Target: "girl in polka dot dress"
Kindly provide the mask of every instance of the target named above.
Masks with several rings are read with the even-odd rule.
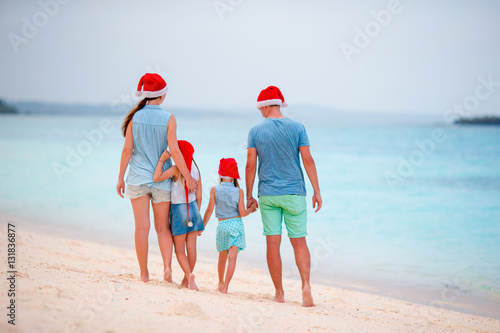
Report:
[[[218,269],[219,282],[218,286],[218,290],[223,293],[227,293],[229,284],[234,273],[238,251],[245,249],[245,233],[242,218],[257,210],[257,204],[251,205],[249,209],[245,209],[243,190],[239,188],[238,182],[239,176],[237,164],[233,158],[224,158],[220,160],[219,171],[220,185],[212,187],[210,191],[210,199],[203,220],[206,227],[215,207],[216,215],[219,221],[217,229],[216,243],[219,254]],[[227,263],[227,272],[226,269],[226,261]]]

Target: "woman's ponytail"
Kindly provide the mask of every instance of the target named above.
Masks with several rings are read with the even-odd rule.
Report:
[[[145,98],[141,100],[134,109],[132,109],[126,117],[122,125],[122,131],[124,138],[126,135],[126,133],[128,126],[132,119],[135,113],[145,107],[145,106],[149,100],[157,99],[155,98]]]

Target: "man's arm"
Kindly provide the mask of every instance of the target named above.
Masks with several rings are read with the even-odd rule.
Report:
[[[315,163],[313,158],[310,152],[310,146],[300,146],[299,150],[301,154],[305,170],[309,178],[314,191],[313,198],[312,197],[313,204],[313,208],[318,208],[314,211],[317,212],[321,209],[322,205],[322,200],[320,192],[319,183]]]
[[[247,203],[246,208],[248,209],[252,203],[256,203],[258,207],[258,201],[253,197],[252,191],[253,193],[253,187],[255,179],[256,172],[257,158],[257,153],[256,148],[247,148],[247,159],[245,179],[246,181],[246,189]]]

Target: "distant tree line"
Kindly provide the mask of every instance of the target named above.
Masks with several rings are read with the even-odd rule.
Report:
[[[494,116],[480,116],[482,117],[464,118],[460,118],[456,120],[455,119],[455,124],[464,125],[472,124],[485,125],[500,125],[500,117]]]
[[[0,114],[14,114],[18,113],[18,110],[14,107],[8,105],[2,100],[0,100]]]

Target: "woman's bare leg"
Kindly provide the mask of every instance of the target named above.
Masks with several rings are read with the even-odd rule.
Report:
[[[152,204],[154,216],[155,229],[157,234],[159,246],[163,261],[164,267],[164,280],[172,283],[172,271],[171,267],[173,247],[173,242],[172,237],[169,226],[169,220],[170,202],[163,202],[161,203],[154,203]]]
[[[149,274],[147,266],[148,256],[148,238],[150,226],[149,211],[150,197],[147,195],[135,199],[131,199],[135,222],[135,246],[140,268],[140,277],[143,282],[149,282]]]

